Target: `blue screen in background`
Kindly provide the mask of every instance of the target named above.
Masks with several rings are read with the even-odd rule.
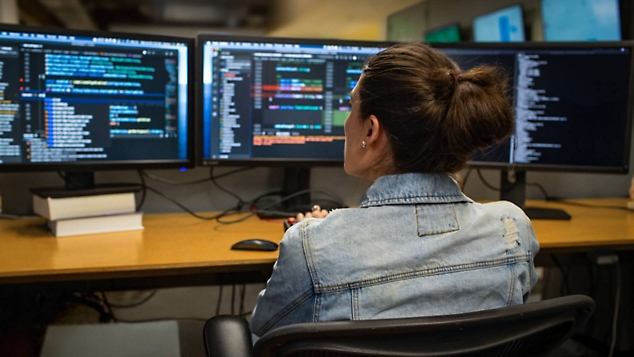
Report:
[[[621,35],[619,9],[619,0],[542,0],[541,9],[544,32],[544,40],[549,41],[602,41],[621,40]]]
[[[523,14],[521,5],[516,5],[476,17],[473,22],[474,41],[478,42],[520,42],[525,41]]]

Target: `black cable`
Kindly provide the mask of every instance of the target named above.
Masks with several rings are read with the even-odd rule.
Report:
[[[308,189],[304,189],[291,194],[264,206],[260,208],[256,208],[248,212],[237,212],[224,215],[215,220],[221,224],[232,224],[242,222],[259,213],[269,213],[281,215],[293,216],[298,212],[288,212],[272,210],[268,210],[268,209],[297,196],[312,192],[316,193],[320,193],[330,195],[330,194],[324,191]],[[246,216],[233,220],[229,221],[225,220],[221,220],[222,217],[231,216],[237,214],[246,214]]]
[[[515,187],[516,183],[516,182],[505,188],[499,188],[492,185],[487,182],[483,176],[480,169],[476,169],[478,175],[483,184],[488,188],[495,191],[502,192],[506,192],[510,191]]]
[[[224,211],[219,214],[213,216],[207,217],[199,215],[182,204],[170,196],[154,188],[147,186],[147,190],[151,191],[171,202],[183,210],[196,218],[203,220],[215,220],[219,218],[229,214],[229,213],[235,209],[229,209]]]
[[[218,300],[216,308],[216,314],[214,315],[218,316],[220,314],[220,310],[222,298],[223,288],[223,276],[221,273],[219,276],[219,291]]]
[[[231,301],[231,315],[235,315],[235,311],[234,310],[235,306],[235,302],[236,284],[234,283],[232,284]]]
[[[155,181],[159,182],[163,184],[175,186],[182,186],[199,184],[208,182],[213,179],[217,179],[231,175],[240,172],[250,170],[255,168],[253,167],[241,167],[243,168],[236,169],[219,175],[214,177],[210,177],[202,179],[191,181],[182,182],[170,180],[163,178],[147,172],[143,171],[143,175]]]
[[[146,297],[137,302],[130,304],[126,305],[122,305],[114,304],[109,302],[109,306],[115,308],[121,309],[134,308],[142,305],[146,303],[156,295],[157,291],[158,290],[152,290],[149,295]],[[106,297],[105,292],[102,292],[105,300]]]
[[[246,291],[246,284],[242,284],[241,289],[240,302],[239,311],[239,315],[242,316],[243,316],[244,312],[244,307]]]
[[[464,179],[463,177],[462,182],[458,182],[460,183],[460,187],[461,191],[464,191],[465,188],[469,177],[471,173],[473,170],[473,168],[469,168],[465,174]]]
[[[137,204],[136,211],[138,212],[140,211],[145,201],[147,193],[147,188],[142,170],[137,170],[142,186],[142,195],[138,205]]]
[[[538,188],[542,193],[544,197],[544,200],[547,201],[552,200],[545,189],[541,184],[537,183],[531,183],[527,182],[526,185],[529,186],[534,186]]]
[[[111,318],[114,322],[120,322],[116,317],[113,312],[112,307],[107,298],[105,292],[101,292],[102,300],[104,304],[107,308],[109,314]]]
[[[236,210],[241,210],[241,209],[244,205],[244,201],[241,197],[234,193],[222,187],[216,182],[216,178],[213,175],[213,165],[210,169],[210,179],[213,184],[219,189],[229,195],[235,198],[238,202],[236,206]]]
[[[118,319],[117,322],[124,323],[144,323],[153,322],[172,321],[176,320],[177,321],[201,321],[205,322],[209,319],[203,318],[199,318],[177,317],[160,317],[162,318],[142,319],[136,320]]]
[[[551,258],[562,274],[562,283],[560,286],[560,295],[564,296],[570,294],[571,290],[568,281],[568,272],[567,272],[559,261],[554,254],[551,254]],[[564,290],[564,287],[567,292],[567,294]]]

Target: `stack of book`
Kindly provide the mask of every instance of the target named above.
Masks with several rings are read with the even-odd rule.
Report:
[[[47,219],[47,225],[56,237],[64,236],[133,230],[140,230],[144,228],[142,224],[142,213],[136,211],[134,192],[114,193],[65,197],[51,197],[33,192],[33,209],[35,213]]]

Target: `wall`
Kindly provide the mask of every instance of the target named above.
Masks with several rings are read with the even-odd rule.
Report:
[[[17,0],[0,0],[0,23],[18,24],[18,15]]]

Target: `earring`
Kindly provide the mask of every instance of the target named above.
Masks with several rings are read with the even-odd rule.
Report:
[[[366,148],[367,144],[365,140],[363,142],[362,140],[362,144],[361,142],[363,148]]]

